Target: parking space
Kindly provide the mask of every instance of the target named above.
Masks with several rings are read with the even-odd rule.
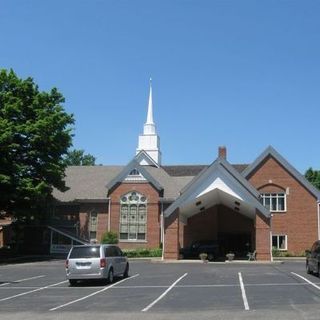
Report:
[[[84,283],[71,288],[65,278],[63,261],[54,261],[28,264],[0,266],[0,311],[8,313],[21,313],[31,310],[39,314],[60,312],[79,312],[83,313],[100,312],[107,312],[113,314],[123,312],[142,315],[148,313],[160,314],[164,313],[209,312],[247,312],[249,316],[251,312],[268,310],[279,311],[287,311],[298,310],[306,314],[310,311],[318,309],[320,304],[320,282],[318,277],[307,275],[304,269],[304,262],[288,262],[281,264],[257,264],[251,263],[242,264],[232,263],[226,264],[204,263],[157,263],[138,261],[131,262],[130,278],[120,279],[111,285],[104,285],[100,283]]]

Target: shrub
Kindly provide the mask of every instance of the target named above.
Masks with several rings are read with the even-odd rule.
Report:
[[[118,242],[118,237],[117,233],[110,231],[109,231],[105,233],[104,234],[102,238],[101,243],[106,244],[117,244]]]
[[[280,257],[281,255],[281,251],[277,250],[279,249],[272,248],[272,256],[275,257]]]
[[[160,248],[149,249],[143,248],[138,248],[140,249],[130,250],[131,249],[123,250],[123,251],[128,258],[143,257],[161,257],[162,255],[162,249]]]
[[[305,257],[306,255],[307,254],[303,251],[304,252],[298,252],[282,251],[274,248],[273,247],[272,252],[273,257]]]

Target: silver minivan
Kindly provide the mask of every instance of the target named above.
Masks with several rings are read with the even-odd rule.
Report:
[[[74,246],[71,248],[66,261],[66,276],[70,283],[70,285],[75,285],[79,279],[80,280],[99,279],[106,280],[110,283],[114,282],[114,278],[119,276],[128,277],[129,271],[129,265],[127,257],[123,253],[120,248],[115,245],[109,245],[84,245]]]

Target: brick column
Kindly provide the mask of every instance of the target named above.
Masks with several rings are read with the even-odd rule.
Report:
[[[164,245],[164,258],[167,259],[174,259],[178,260],[179,258],[179,209],[176,209],[169,217],[165,218]]]
[[[271,225],[271,219],[266,217],[257,210],[256,212],[255,227],[255,249],[257,253],[256,258],[257,256],[257,260],[268,261],[272,260],[271,259],[270,237]]]
[[[89,226],[89,218],[88,214],[84,208],[84,206],[82,206],[80,207],[79,218],[80,226],[79,233],[80,237],[84,239],[89,240],[89,230],[88,232]]]

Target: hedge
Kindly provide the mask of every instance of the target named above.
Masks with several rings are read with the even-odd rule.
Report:
[[[143,257],[161,257],[162,255],[162,250],[161,248],[157,248],[149,249],[141,248],[143,249],[138,249],[132,250],[128,249],[123,251],[128,258]]]

